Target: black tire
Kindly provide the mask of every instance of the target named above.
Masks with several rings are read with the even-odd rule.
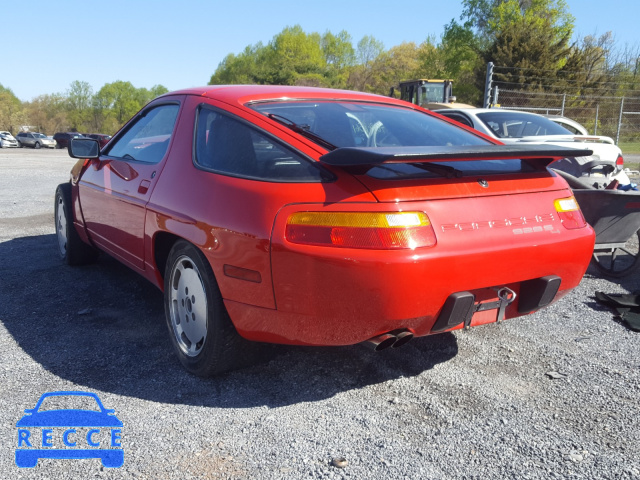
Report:
[[[23,148],[23,144],[20,142],[18,142],[18,146],[19,148]]]
[[[41,144],[38,142],[36,142],[34,146],[34,149],[39,149],[41,148]]]
[[[627,241],[624,246],[612,249],[607,253],[597,252],[597,244],[595,253],[594,251],[592,262],[598,271],[604,275],[615,278],[621,278],[637,271],[640,267],[640,230],[637,230]]]
[[[99,253],[97,249],[81,240],[75,228],[73,223],[71,187],[71,183],[64,183],[57,187],[55,196],[54,217],[58,247],[58,251],[63,262],[71,266],[82,265],[94,262],[97,258]]]
[[[169,254],[165,269],[164,290],[165,317],[174,349],[185,369],[194,375],[206,377],[225,372],[243,366],[250,359],[251,355],[247,355],[253,347],[253,343],[241,338],[232,323],[225,308],[216,280],[209,262],[200,250],[183,239],[174,244]]]

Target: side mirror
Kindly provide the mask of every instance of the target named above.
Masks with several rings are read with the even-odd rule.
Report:
[[[100,151],[99,143],[96,139],[88,138],[74,138],[70,140],[68,148],[69,155],[74,158],[85,159],[94,159],[99,157]]]

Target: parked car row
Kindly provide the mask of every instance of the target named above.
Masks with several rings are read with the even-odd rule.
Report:
[[[76,132],[58,132],[52,137],[47,136],[42,133],[36,132],[20,132],[14,137],[9,131],[0,131],[0,148],[20,148],[26,146],[38,149],[43,147],[52,148],[67,148],[69,144],[70,139],[75,138],[92,138],[98,140],[101,147],[105,146],[111,138],[111,135],[101,134],[83,134]]]
[[[91,138],[95,139],[99,142],[101,147],[105,146],[111,138],[111,136],[106,134],[84,133],[84,134],[77,132],[57,132],[53,137],[57,143],[57,148],[68,148],[69,143],[71,139],[76,138]]]

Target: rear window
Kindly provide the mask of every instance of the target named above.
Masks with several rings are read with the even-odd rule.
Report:
[[[396,106],[362,102],[318,101],[281,101],[249,105],[255,110],[265,115],[277,115],[280,120],[285,119],[299,127],[322,138],[337,147],[374,147],[457,146],[491,145],[491,142],[473,133],[428,114],[416,110]],[[511,160],[485,160],[442,162],[435,164],[455,168],[458,176],[502,174],[532,172],[536,169],[522,159]],[[388,179],[438,178],[443,176],[425,163],[409,163],[405,164],[385,164],[371,168],[367,173],[371,178]]]
[[[293,122],[299,127],[324,139],[337,147],[375,147],[408,146],[476,145],[488,144],[488,141],[470,132],[425,113],[397,106],[369,103],[329,101],[322,102],[300,101],[282,101],[250,105],[253,109],[265,115],[273,114]]]
[[[499,138],[520,138],[528,136],[559,135],[570,135],[571,133],[565,128],[546,118],[541,116],[524,114],[519,112],[507,112],[501,111],[497,112],[480,113],[476,116]]]

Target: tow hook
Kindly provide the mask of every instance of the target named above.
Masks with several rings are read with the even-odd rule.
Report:
[[[506,308],[515,301],[517,294],[512,290],[506,287],[501,287],[500,289],[496,288],[497,292],[498,300],[490,302],[481,303],[475,308],[475,312],[478,312],[487,310],[498,309],[497,318],[498,323],[504,320]],[[464,326],[465,329],[469,329],[471,322],[471,315],[466,320]]]

